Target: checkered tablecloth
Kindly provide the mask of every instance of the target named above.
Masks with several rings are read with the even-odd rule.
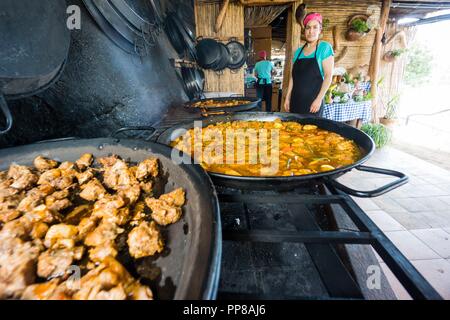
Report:
[[[371,101],[354,102],[352,100],[346,103],[341,103],[325,104],[323,117],[334,121],[343,122],[358,119],[362,119],[363,123],[368,123],[371,119],[372,110],[371,105]]]

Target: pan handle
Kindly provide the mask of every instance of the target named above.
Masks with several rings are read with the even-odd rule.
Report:
[[[13,120],[12,115],[10,111],[6,101],[3,95],[1,93],[0,96],[0,108],[6,120],[6,125],[5,129],[0,129],[0,135],[6,134],[12,128]]]
[[[147,141],[151,139],[156,130],[154,127],[148,126],[135,126],[133,127],[124,127],[119,129],[110,135],[111,138],[117,138],[118,135],[124,132],[131,131],[149,131],[150,133],[150,135],[146,138],[143,140]]]
[[[376,197],[386,193],[407,183],[409,179],[406,175],[402,173],[397,171],[379,168],[366,166],[356,166],[356,170],[362,171],[392,176],[400,178],[396,180],[376,189],[368,191],[361,191],[355,190],[343,185],[335,180],[330,180],[331,185],[340,190],[345,192],[350,195],[363,198]]]

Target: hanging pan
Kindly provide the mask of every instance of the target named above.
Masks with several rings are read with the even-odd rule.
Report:
[[[228,49],[230,54],[230,61],[228,65],[228,68],[232,70],[240,69],[245,63],[247,58],[247,53],[243,44],[234,39],[233,39],[225,45]]]

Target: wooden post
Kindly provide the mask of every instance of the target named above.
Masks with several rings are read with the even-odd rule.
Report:
[[[301,41],[301,25],[297,23],[295,17],[295,13],[299,5],[303,3],[303,1],[295,1],[292,5],[288,10],[287,32],[286,41],[286,54],[284,70],[283,75],[283,82],[282,99],[280,109],[281,111],[285,111],[284,108],[284,103],[286,96],[292,71],[292,62],[295,51],[300,45]]]
[[[242,43],[244,42],[244,8],[240,2],[231,2],[229,3],[226,15],[223,20],[222,26],[218,32],[215,32],[216,17],[219,15],[221,7],[220,2],[207,2],[195,0],[195,8],[196,34],[198,37],[213,38],[225,44],[233,38]],[[220,92],[244,94],[244,68],[232,72],[230,69],[226,68],[221,74],[210,70],[204,70],[205,74],[205,92]]]
[[[377,86],[381,56],[382,43],[381,42],[384,31],[385,31],[387,22],[389,15],[390,8],[392,0],[383,0],[381,10],[379,25],[376,30],[376,34],[374,44],[372,50],[370,65],[370,76],[372,84],[371,86],[372,102],[372,118],[375,123],[379,123],[378,100],[378,90]]]

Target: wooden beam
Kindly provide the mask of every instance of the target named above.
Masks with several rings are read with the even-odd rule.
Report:
[[[287,32],[286,43],[286,55],[283,76],[282,105],[280,106],[280,110],[285,111],[283,107],[287,92],[292,71],[292,62],[294,55],[296,49],[300,46],[301,40],[301,32],[302,32],[300,24],[298,24],[295,18],[295,13],[299,5],[303,3],[303,1],[295,1],[292,5],[288,10]]]
[[[370,63],[370,75],[372,86],[371,84],[372,104],[372,122],[379,123],[378,100],[378,89],[377,84],[378,80],[381,57],[382,42],[381,42],[386,26],[389,14],[389,10],[391,5],[392,0],[383,0],[378,28],[376,30],[376,34],[373,47],[372,52]]]
[[[215,27],[215,31],[217,34],[220,30],[222,26],[224,18],[225,18],[226,14],[229,4],[229,0],[224,0],[218,16],[216,22]]]

